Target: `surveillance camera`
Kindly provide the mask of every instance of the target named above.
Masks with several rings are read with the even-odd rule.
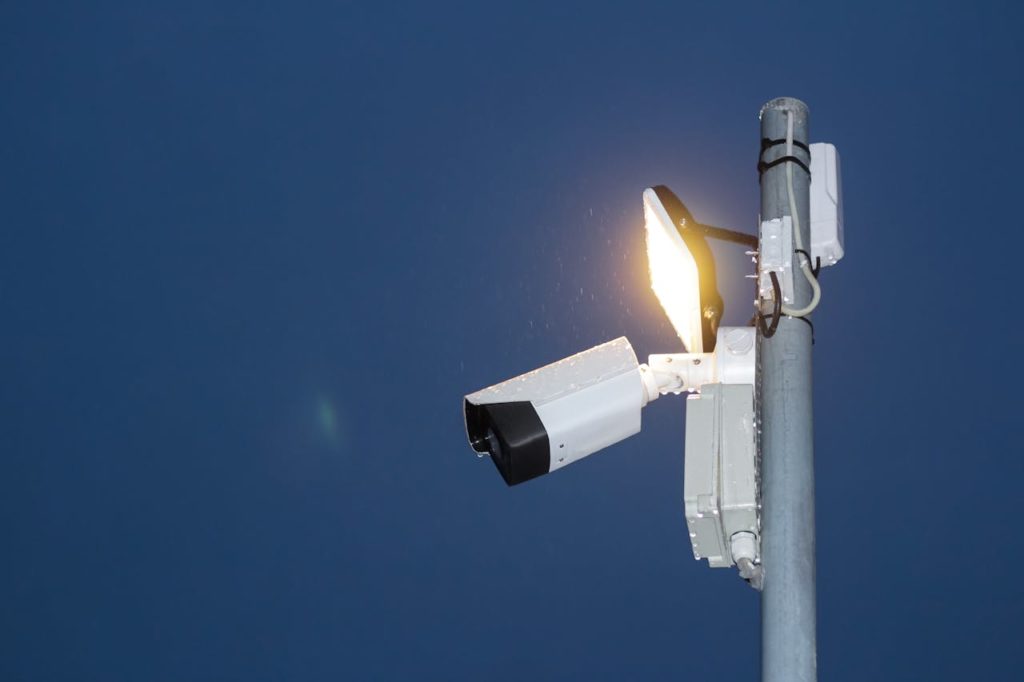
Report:
[[[506,483],[511,486],[555,470],[639,432],[642,407],[659,396],[659,390],[646,366],[640,365],[628,340],[622,337],[541,368],[466,396],[464,406],[467,435],[474,450],[482,455],[489,454]]]

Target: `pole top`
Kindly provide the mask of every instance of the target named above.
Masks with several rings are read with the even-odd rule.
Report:
[[[780,97],[771,100],[763,105],[759,114],[759,119],[762,119],[768,111],[793,112],[796,121],[802,121],[807,119],[809,113],[809,109],[806,103],[798,99],[789,97]]]

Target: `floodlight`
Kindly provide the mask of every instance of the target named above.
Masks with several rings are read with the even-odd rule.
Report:
[[[664,185],[645,189],[643,196],[645,216],[647,250],[652,289],[687,351],[695,354],[714,351],[717,328],[723,312],[723,302],[717,288],[714,260],[701,225],[696,223],[681,200]]]

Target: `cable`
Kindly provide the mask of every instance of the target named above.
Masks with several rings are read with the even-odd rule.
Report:
[[[755,319],[759,328],[764,338],[771,338],[775,334],[780,320],[782,316],[781,311],[782,310],[781,303],[782,298],[781,287],[777,276],[774,271],[770,271],[769,274],[773,288],[773,310],[771,324],[767,323],[765,315],[759,310],[755,314]]]
[[[757,167],[759,174],[759,179],[765,171],[783,163],[795,163],[809,175],[810,175],[810,170],[803,160],[796,156],[792,155],[785,155],[775,159],[771,162],[760,161]]]
[[[783,305],[781,309],[784,314],[794,317],[802,317],[811,313],[817,306],[820,301],[821,291],[819,283],[812,273],[811,269],[810,260],[806,255],[802,241],[800,225],[793,186],[792,173],[792,163],[786,163],[786,172],[787,192],[796,248],[795,253],[801,256],[800,268],[812,289],[812,298],[808,305],[802,308],[796,309]],[[794,116],[792,111],[787,111],[786,155],[793,156],[793,140]]]
[[[764,162],[763,157],[765,152],[774,146],[786,144],[787,140],[785,137],[779,139],[761,138],[761,149],[757,166],[760,183],[763,179],[764,172],[778,165],[788,162],[796,163],[810,177],[811,171],[808,165],[800,157],[793,155],[784,155],[776,157],[772,162]],[[793,140],[792,144],[796,147],[798,147],[810,155],[810,149],[808,145],[797,140]]]
[[[815,264],[811,270],[813,275],[817,280],[821,267],[821,260],[820,256],[815,257]],[[810,261],[810,254],[806,250],[802,249],[796,249],[795,252],[802,254]]]

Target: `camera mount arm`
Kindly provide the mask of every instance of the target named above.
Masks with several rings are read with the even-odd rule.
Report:
[[[647,364],[639,366],[646,394],[645,404],[661,395],[669,393],[699,392],[705,384],[715,383],[755,385],[756,347],[756,332],[754,327],[724,327],[719,329],[715,351],[711,353],[683,353],[650,355]]]

